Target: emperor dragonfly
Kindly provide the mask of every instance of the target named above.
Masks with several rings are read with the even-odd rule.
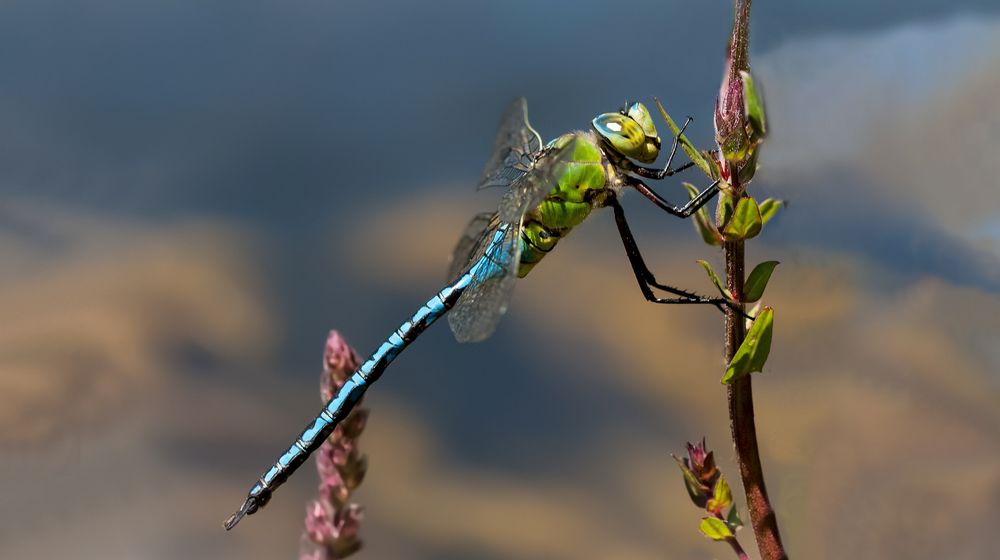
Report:
[[[618,200],[625,188],[634,188],[660,208],[673,215],[687,219],[717,193],[717,181],[680,207],[672,205],[647,186],[639,177],[662,179],[690,165],[670,169],[677,146],[676,136],[664,169],[647,168],[631,162],[652,163],[658,156],[662,144],[647,108],[641,103],[628,104],[616,113],[604,113],[592,120],[592,130],[565,133],[543,146],[541,138],[528,122],[526,101],[520,97],[509,106],[501,122],[494,149],[480,181],[480,187],[506,187],[498,211],[474,216],[453,252],[449,284],[431,298],[406,321],[356,370],[294,442],[251,488],[243,506],[224,523],[229,531],[244,517],[263,507],[276,489],[316,450],[396,357],[436,320],[449,311],[449,323],[458,342],[480,341],[490,336],[507,308],[516,278],[526,276],[571,230],[587,218],[593,209],[612,206],[627,256],[644,297],[651,302],[669,304],[710,304],[720,308],[731,303],[722,298],[709,298],[659,283],[643,261]],[[669,298],[655,297],[652,287],[674,294]]]

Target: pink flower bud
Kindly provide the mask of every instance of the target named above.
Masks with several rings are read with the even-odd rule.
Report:
[[[338,331],[332,330],[329,334],[326,342],[323,361],[325,375],[321,383],[321,391],[324,402],[332,398],[333,392],[360,366],[360,359],[356,352],[348,345]]]
[[[714,484],[718,477],[719,472],[715,464],[713,452],[707,451],[705,438],[698,444],[687,443],[688,458],[684,459],[684,463],[691,471],[700,482],[711,488]]]

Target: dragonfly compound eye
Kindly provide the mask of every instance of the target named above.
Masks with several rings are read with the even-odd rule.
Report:
[[[656,129],[650,114],[645,106],[641,103],[634,103],[629,109],[627,115],[628,116],[638,123],[647,137],[658,138]]]
[[[618,113],[606,113],[594,118],[593,123],[595,130],[619,152],[624,155],[644,163],[649,163],[655,160],[659,152],[659,140],[653,127],[653,137],[648,136],[642,124],[630,116],[622,115]],[[652,123],[646,114],[649,126],[652,127]]]

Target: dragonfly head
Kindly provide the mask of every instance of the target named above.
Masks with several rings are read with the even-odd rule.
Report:
[[[661,145],[661,141],[649,112],[642,103],[634,103],[616,113],[605,113],[598,116],[592,121],[594,129],[619,153],[643,163],[652,163],[658,156]]]

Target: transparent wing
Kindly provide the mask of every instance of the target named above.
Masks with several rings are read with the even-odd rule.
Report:
[[[491,231],[495,231],[499,223],[497,212],[486,212],[475,215],[467,226],[452,254],[447,280],[451,281],[455,279],[462,273],[477,259],[476,252],[482,245],[484,237]]]
[[[515,100],[508,106],[502,118],[497,134],[492,154],[484,170],[478,186],[479,189],[491,187],[507,187],[526,173],[530,168],[533,161],[533,155],[542,149],[542,141],[540,136],[531,126],[528,120],[526,100],[522,97]]]
[[[561,165],[569,161],[575,150],[575,139],[563,147],[543,152],[528,172],[512,184],[501,202],[499,212],[486,222],[482,213],[473,219],[456,249],[451,274],[456,277],[471,266],[473,281],[448,315],[449,323],[458,342],[482,341],[493,333],[511,298],[520,260],[522,217],[527,210],[536,206],[557,186]],[[459,251],[468,246],[466,238],[479,228],[483,228],[463,267],[457,266]]]
[[[538,154],[529,171],[511,185],[501,201],[498,213],[501,221],[509,223],[518,223],[527,211],[539,205],[549,194],[558,187],[558,179],[565,169],[565,164],[572,162],[578,140],[574,134],[571,138],[560,146],[546,148]]]
[[[492,335],[510,300],[517,277],[516,273],[520,257],[520,224],[501,223],[497,221],[498,227],[486,231],[482,241],[471,256],[473,281],[448,315],[449,324],[458,342],[478,342]]]

